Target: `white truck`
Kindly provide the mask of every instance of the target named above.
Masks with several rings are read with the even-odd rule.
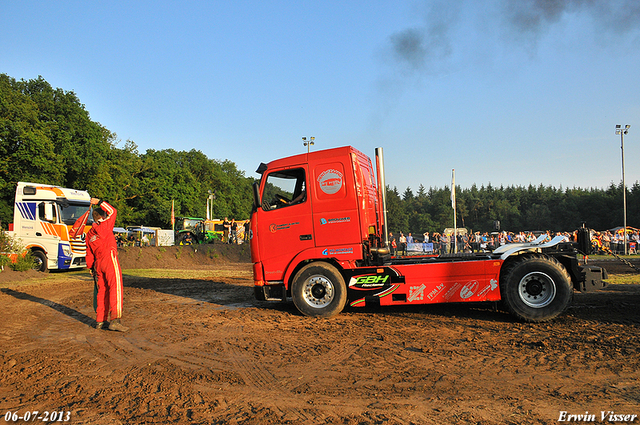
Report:
[[[90,194],[85,191],[37,183],[17,182],[14,209],[14,221],[9,226],[8,235],[18,239],[22,246],[30,251],[36,262],[36,268],[41,271],[82,268],[86,266],[86,245],[83,234],[76,238],[71,238],[69,232],[77,219],[90,209]],[[86,226],[91,224],[92,220],[90,216]]]

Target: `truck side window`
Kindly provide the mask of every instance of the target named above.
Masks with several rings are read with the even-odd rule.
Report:
[[[261,198],[262,200],[262,208],[266,211],[290,206],[302,203],[306,201],[306,191],[305,174],[304,169],[288,169],[274,172],[267,175],[265,184]]]
[[[47,202],[42,202],[38,204],[38,210],[39,220],[54,223],[56,222],[56,209],[54,204]]]

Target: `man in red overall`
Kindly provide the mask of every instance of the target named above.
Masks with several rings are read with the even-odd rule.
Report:
[[[94,206],[93,213],[94,223],[86,235],[87,250],[86,255],[86,263],[91,272],[97,279],[98,290],[96,311],[97,315],[96,329],[103,329],[111,313],[111,320],[108,326],[109,330],[124,332],[129,329],[121,324],[123,293],[122,275],[117,254],[117,244],[113,232],[115,222],[117,214],[117,210],[106,202],[92,197],[91,202]]]

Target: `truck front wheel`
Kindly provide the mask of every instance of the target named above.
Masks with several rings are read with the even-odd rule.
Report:
[[[33,269],[37,271],[44,272],[48,272],[48,262],[47,257],[45,253],[39,250],[31,251],[32,258],[33,256],[34,264]]]
[[[554,258],[542,255],[527,255],[506,266],[506,270],[501,274],[501,297],[508,311],[520,319],[530,322],[542,322],[552,319],[564,312],[572,299],[573,293],[570,277],[564,267]]]
[[[316,317],[328,317],[333,316],[339,313],[343,310],[347,300],[346,286],[343,277],[335,267],[329,264],[322,262],[314,262],[303,267],[294,277],[291,290],[292,299],[297,309],[304,315]]]

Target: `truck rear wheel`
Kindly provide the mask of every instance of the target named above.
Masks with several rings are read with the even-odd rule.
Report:
[[[501,294],[502,300],[508,311],[520,319],[530,322],[541,322],[553,319],[565,311],[572,299],[573,293],[570,277],[565,269],[558,261],[551,257],[539,255],[526,255],[507,266],[506,270],[501,275]]]
[[[304,315],[316,317],[328,317],[336,315],[343,310],[347,300],[346,286],[343,277],[335,267],[329,264],[322,262],[315,262],[307,265],[300,270],[295,276],[293,280],[291,292],[293,301],[297,309]]]

